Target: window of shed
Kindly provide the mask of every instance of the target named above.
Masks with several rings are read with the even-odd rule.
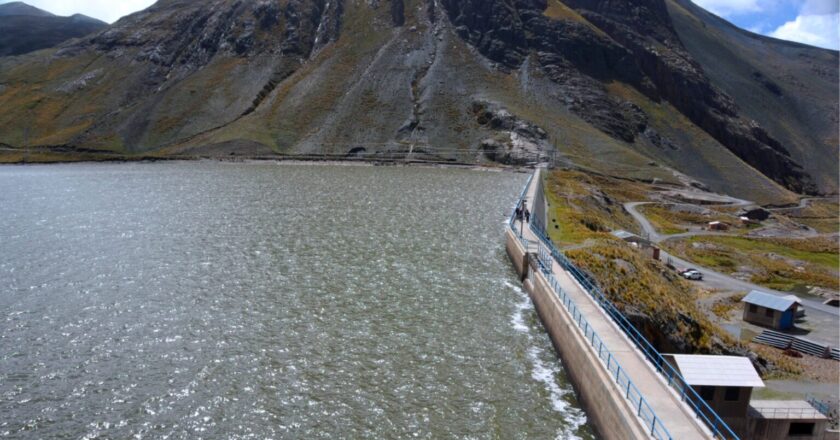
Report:
[[[740,394],[740,388],[736,387],[727,387],[725,391],[725,397],[724,397],[726,401],[735,401],[739,400]]]
[[[809,436],[814,434],[815,423],[791,423],[789,430],[789,436]]]
[[[765,309],[765,313],[766,317],[771,317],[771,319],[774,315],[774,310],[767,308],[769,309]]]

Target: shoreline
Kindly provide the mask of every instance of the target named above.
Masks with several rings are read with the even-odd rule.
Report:
[[[528,173],[533,172],[534,166],[495,164],[489,165],[485,164],[450,161],[417,160],[377,159],[343,157],[291,156],[279,156],[246,156],[224,157],[202,156],[183,156],[161,157],[157,156],[119,157],[104,157],[98,158],[86,157],[76,159],[72,158],[52,160],[29,160],[10,162],[0,162],[0,167],[11,166],[55,165],[78,164],[121,164],[170,162],[213,162],[227,164],[281,164],[285,165],[365,166],[413,167],[470,169],[486,171]]]

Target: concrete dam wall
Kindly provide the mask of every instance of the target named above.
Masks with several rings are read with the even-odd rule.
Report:
[[[587,289],[562,264],[563,258],[544,235],[547,206],[539,169],[527,186],[518,206],[525,202],[532,213],[530,224],[522,219],[511,218],[505,236],[506,251],[530,298],[577,393],[578,398],[595,430],[605,439],[687,439],[736,438],[713,423],[708,427],[685,402],[685,392],[675,391],[673,381],[667,379],[650,363],[620,325],[614,321]]]

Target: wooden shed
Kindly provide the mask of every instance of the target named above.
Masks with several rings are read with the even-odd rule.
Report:
[[[758,291],[753,291],[741,300],[744,304],[743,320],[748,322],[775,329],[783,330],[792,328],[800,302],[796,296],[791,295],[782,297]]]

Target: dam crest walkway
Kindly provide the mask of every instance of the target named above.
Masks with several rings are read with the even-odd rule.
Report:
[[[602,360],[591,368],[606,368],[606,373],[612,376],[612,391],[610,395],[627,405],[627,412],[635,414],[640,428],[638,432],[647,432],[648,438],[667,439],[685,439],[736,438],[725,424],[721,426],[714,422],[717,416],[691,406],[691,400],[686,400],[686,393],[695,393],[686,384],[674,385],[682,377],[669,371],[670,366],[656,365],[652,362],[650,352],[646,355],[605,308],[568,268],[562,265],[560,256],[554,254],[555,248],[548,243],[547,237],[538,235],[539,225],[535,228],[528,222],[517,220],[511,222],[511,231],[530,257],[531,263],[536,259],[540,270],[527,269],[532,284],[536,284],[535,276],[540,276],[550,284],[573,321],[577,321],[575,328],[585,339],[593,341],[586,347],[594,351],[595,358]],[[543,203],[541,177],[538,169],[524,193],[523,198],[530,210],[535,211],[537,203]],[[530,222],[539,222],[534,215]],[[662,359],[657,352],[655,359]]]

